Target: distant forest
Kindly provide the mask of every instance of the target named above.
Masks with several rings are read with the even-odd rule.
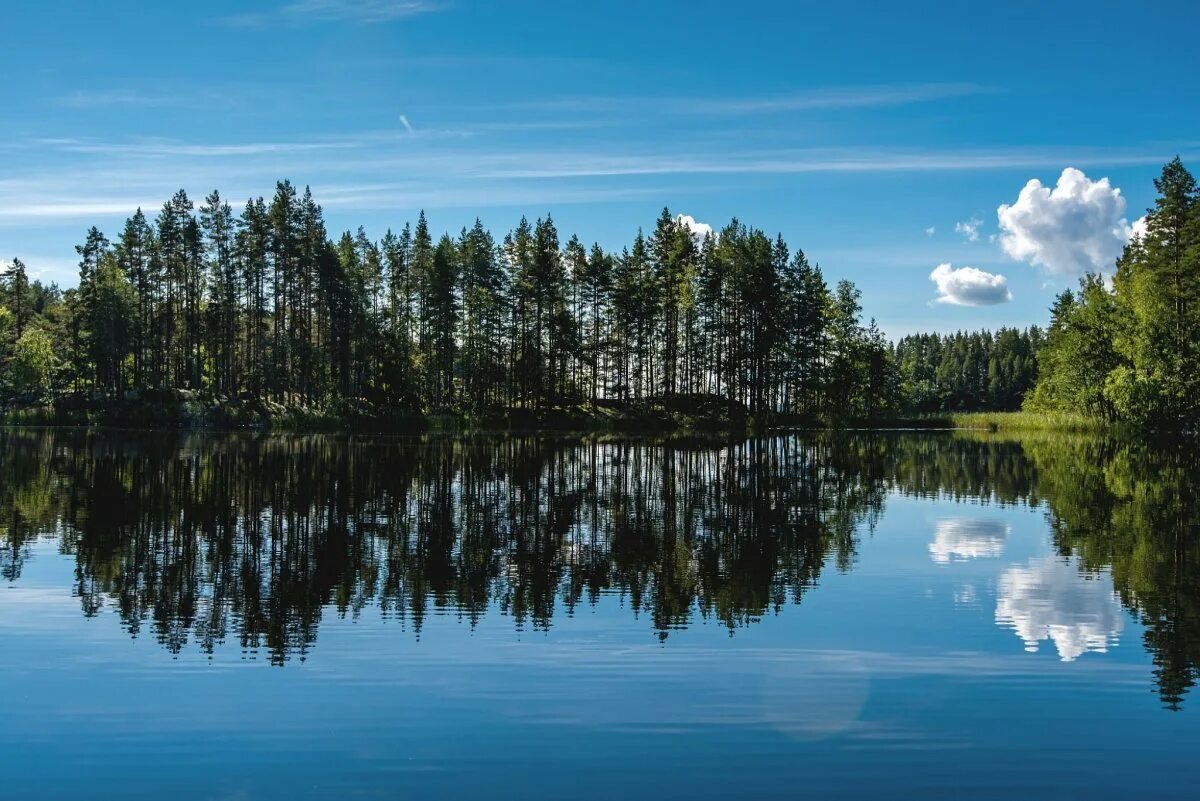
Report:
[[[551,217],[521,222],[499,241],[478,221],[455,236],[431,234],[424,215],[375,241],[362,228],[331,239],[313,195],[282,180],[271,199],[249,199],[240,215],[215,191],[197,209],[182,189],[151,220],[139,208],[113,240],[93,226],[79,247],[79,287],[64,291],[29,280],[22,261],[13,259],[0,289],[0,388],[10,402],[34,403],[69,394],[116,399],[130,390],[190,390],[222,399],[255,399],[328,410],[369,408],[430,413],[576,407],[589,404],[636,404],[664,398],[717,398],[759,419],[885,419],[901,413],[1031,409],[1081,412],[1115,420],[1193,422],[1200,410],[1200,207],[1194,180],[1177,158],[1164,168],[1145,235],[1127,247],[1110,285],[1098,276],[1085,276],[1079,292],[1064,292],[1054,304],[1050,328],[911,335],[892,345],[872,320],[864,323],[859,291],[847,280],[832,286],[801,251],[738,221],[702,236],[665,208],[653,226],[617,253],[561,237]]]

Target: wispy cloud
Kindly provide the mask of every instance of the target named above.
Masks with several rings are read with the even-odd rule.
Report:
[[[355,24],[376,24],[390,22],[439,10],[442,5],[428,0],[298,0],[263,12],[252,12],[237,14],[224,19],[224,23],[237,27],[263,27],[275,25],[296,26],[324,23],[339,22]]]
[[[318,202],[326,209],[349,210],[372,210],[406,208],[519,208],[643,200],[678,191],[677,187],[662,186],[614,187],[585,187],[544,184],[528,186],[512,185],[497,193],[495,186],[465,184],[451,185],[441,182],[424,180],[403,184],[385,185],[312,182],[311,187]],[[0,197],[0,227],[56,224],[65,221],[96,222],[98,218],[122,218],[141,208],[149,214],[156,212],[166,198],[182,184],[194,198],[211,189],[210,182],[177,181],[158,188],[157,194],[124,198],[100,197],[78,201],[66,198],[39,198],[33,202]],[[244,204],[238,199],[261,194],[271,188],[266,182],[253,189],[222,191],[222,196],[228,198],[237,213]]]
[[[804,110],[893,106],[947,99],[989,92],[987,88],[971,83],[929,83],[925,84],[825,88],[789,95],[728,99],[711,98],[673,101],[670,106],[683,113],[708,114],[734,114],[780,112]]]
[[[474,135],[470,129],[428,128],[416,130],[402,114],[400,129],[364,131],[342,135],[325,136],[306,139],[244,142],[190,142],[164,138],[142,137],[112,141],[94,138],[70,137],[42,138],[27,140],[23,143],[26,148],[42,148],[68,154],[139,158],[200,158],[204,159],[275,156],[293,154],[309,154],[322,151],[343,151],[385,147],[390,144],[420,140],[461,139]]]
[[[979,229],[983,224],[983,220],[977,217],[973,217],[966,221],[955,222],[955,232],[962,234],[966,241],[971,242],[977,242],[979,239]]]
[[[41,143],[59,151],[73,153],[116,156],[120,155],[144,158],[167,157],[218,157],[259,156],[274,154],[351,149],[366,146],[361,139],[335,139],[300,142],[261,142],[218,144],[186,143],[169,140],[143,140],[128,142],[109,142],[85,139],[43,139]]]
[[[1126,165],[1159,163],[1165,160],[1162,152],[1149,154],[1127,151],[1074,151],[1074,157],[1063,151],[1017,150],[960,150],[922,151],[906,149],[835,148],[761,151],[736,153],[681,155],[674,153],[648,154],[540,153],[534,158],[521,158],[521,164],[509,165],[504,158],[494,159],[481,175],[496,178],[558,178],[669,174],[781,174],[835,172],[926,172],[1025,168],[1054,166],[1068,160],[1081,164]]]
[[[153,209],[180,186],[200,194],[219,187],[228,198],[241,199],[268,191],[275,180],[284,176],[313,187],[319,201],[334,207],[377,208],[475,204],[495,206],[529,203],[602,201],[641,195],[652,183],[660,193],[669,191],[666,182],[677,176],[693,193],[706,175],[723,184],[727,176],[849,172],[936,172],[1056,166],[1069,156],[1061,150],[922,150],[887,148],[733,149],[702,141],[625,145],[590,142],[551,150],[523,141],[504,144],[481,137],[468,149],[453,138],[472,135],[421,128],[408,132],[400,124],[395,129],[273,141],[217,142],[150,139],[113,140],[73,138],[23,140],[26,151],[11,175],[0,178],[0,226],[47,225],[54,220],[125,215],[140,205]],[[1142,150],[1073,148],[1069,157],[1075,164],[1159,164],[1170,155]],[[940,264],[945,254],[924,254],[918,264]],[[987,260],[982,256],[970,256],[976,266]]]
[[[129,90],[111,90],[89,91],[80,90],[57,99],[60,106],[85,109],[115,107],[156,107],[181,105],[184,101],[180,95],[158,95]]]
[[[988,93],[996,91],[974,83],[925,83],[885,85],[825,87],[778,95],[724,97],[702,96],[635,96],[631,97],[587,96],[552,98],[514,103],[513,107],[576,111],[580,110],[617,112],[624,111],[653,112],[678,115],[709,115],[713,116],[776,113],[794,111],[897,106]]]
[[[92,198],[81,200],[74,200],[63,198],[47,198],[27,203],[6,203],[0,200],[0,218],[69,219],[132,213],[138,207],[150,209],[161,203],[162,199],[154,200],[147,198]]]

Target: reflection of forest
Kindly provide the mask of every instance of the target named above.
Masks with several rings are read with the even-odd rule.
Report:
[[[556,609],[595,602],[602,593],[618,593],[663,636],[701,616],[733,628],[801,599],[827,565],[847,571],[853,563],[858,532],[880,515],[887,490],[1047,506],[1057,547],[1089,572],[1109,567],[1123,604],[1142,619],[1163,699],[1177,707],[1200,666],[1200,567],[1197,563],[1196,483],[1190,453],[1096,440],[1041,438],[1019,442],[934,434],[847,434],[768,438],[729,445],[688,447],[648,443],[509,438],[347,438],[318,436],[201,436],[0,429],[0,578],[16,581],[35,537],[55,537],[76,562],[78,589],[85,615],[111,604],[134,634],[148,627],[173,651],[193,641],[206,651],[231,638],[280,662],[314,643],[323,607],[354,616],[371,604],[419,629],[432,609],[476,620],[494,605],[522,626],[549,627]]]

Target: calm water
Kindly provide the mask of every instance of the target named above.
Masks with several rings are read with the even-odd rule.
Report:
[[[954,434],[806,435],[687,447],[628,441],[209,436],[0,429],[0,798],[239,799],[368,798],[1195,798],[1200,772],[1200,694],[1192,691],[1200,663],[1200,482],[1193,454],[1096,440],[1039,437],[1018,442]]]

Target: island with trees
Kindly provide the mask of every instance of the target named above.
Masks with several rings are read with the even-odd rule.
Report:
[[[890,424],[908,420],[953,420],[954,413],[1015,411],[1083,417],[1096,423],[1191,431],[1200,419],[1200,191],[1178,157],[1163,168],[1145,228],[1126,248],[1111,276],[1091,274],[1055,300],[1046,328],[907,335],[894,344],[863,314],[859,291],[847,280],[831,285],[803,251],[738,220],[704,235],[668,210],[617,253],[559,233],[552,218],[524,219],[498,240],[479,220],[456,235],[434,236],[424,217],[373,240],[363,228],[332,237],[312,193],[281,180],[270,198],[250,198],[239,213],[215,190],[197,207],[182,189],[151,218],[139,208],[111,238],[93,226],[79,246],[79,285],[65,290],[30,279],[20,258],[13,259],[0,282],[0,396],[8,422],[78,422],[174,426],[427,425],[431,420],[504,427],[647,427]]]

